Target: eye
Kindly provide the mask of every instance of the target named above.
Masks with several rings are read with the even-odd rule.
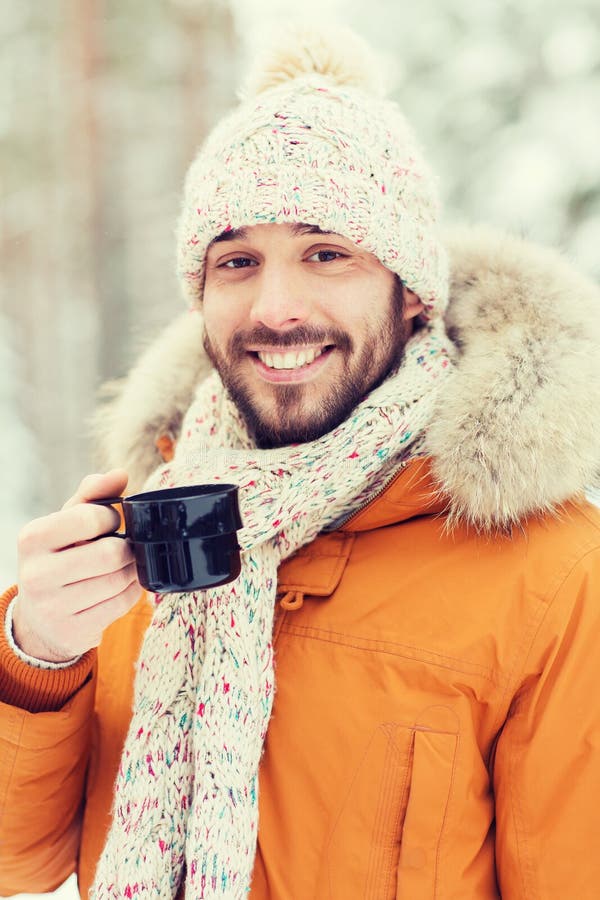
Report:
[[[236,269],[248,267],[257,264],[256,261],[248,257],[239,256],[241,257],[236,257],[219,264],[217,268],[223,268]]]
[[[326,249],[328,250],[321,250],[317,251],[307,258],[307,261],[324,262],[330,262],[338,258],[345,258],[345,254],[337,251]]]

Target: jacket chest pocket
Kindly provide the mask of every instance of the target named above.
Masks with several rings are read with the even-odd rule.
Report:
[[[458,738],[458,724],[455,712],[445,707],[430,707],[410,726],[391,722],[381,724],[373,734],[339,808],[325,848],[323,875],[323,896],[333,900],[430,900],[443,896],[438,890],[439,858],[452,784]]]

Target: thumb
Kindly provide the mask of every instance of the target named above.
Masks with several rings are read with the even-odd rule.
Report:
[[[102,474],[89,474],[83,478],[74,495],[68,499],[62,508],[66,509],[76,504],[96,499],[102,499],[123,494],[128,481],[128,474],[123,468],[117,468]]]

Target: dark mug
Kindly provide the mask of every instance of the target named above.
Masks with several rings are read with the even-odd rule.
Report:
[[[99,505],[122,506],[125,530],[112,532],[114,536],[128,539],[133,547],[139,582],[144,588],[157,593],[166,593],[211,588],[230,582],[239,576],[241,568],[240,553],[236,532],[242,525],[238,501],[238,486],[229,484],[210,484],[150,491],[125,497],[115,497],[90,501]]]

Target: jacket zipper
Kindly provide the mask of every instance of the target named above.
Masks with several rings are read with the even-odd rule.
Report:
[[[341,529],[347,525],[380,497],[400,476],[408,464],[408,460],[401,462],[399,466],[389,477],[373,496],[364,502],[345,519],[336,525],[336,531]]]

